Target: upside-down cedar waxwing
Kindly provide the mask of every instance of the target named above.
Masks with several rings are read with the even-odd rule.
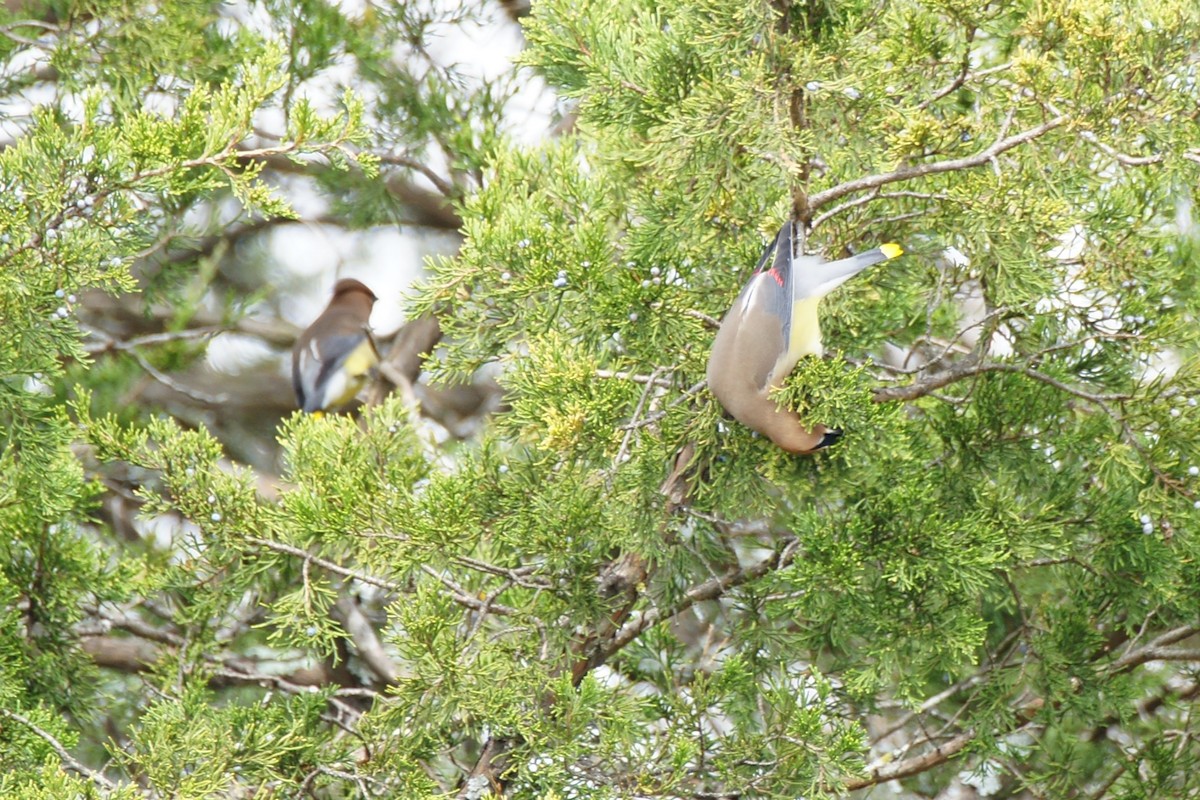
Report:
[[[350,403],[364,386],[371,368],[379,362],[379,355],[368,324],[376,296],[366,285],[356,279],[342,279],[335,285],[332,299],[322,313],[299,337],[293,349],[293,385],[299,405],[304,412],[312,413],[337,409]]]
[[[804,355],[824,355],[817,309],[821,298],[859,272],[876,263],[899,256],[904,250],[893,242],[843,260],[826,262],[818,256],[795,254],[794,222],[787,222],[767,248],[754,273],[723,320],[713,344],[707,370],[708,386],[724,408],[737,420],[771,439],[778,446],[793,453],[808,453],[834,443],[842,433],[819,425],[811,429],[804,426],[795,412],[778,405],[769,395],[771,389],[779,387]]]

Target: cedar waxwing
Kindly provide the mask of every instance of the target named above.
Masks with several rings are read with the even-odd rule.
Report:
[[[303,411],[311,413],[337,409],[350,403],[366,383],[369,370],[379,362],[379,355],[367,323],[377,296],[365,285],[355,279],[342,279],[335,284],[333,297],[323,312],[299,337],[293,349],[293,385],[299,405]]]
[[[899,256],[904,251],[894,242],[840,261],[826,262],[818,256],[795,255],[794,222],[787,222],[767,248],[754,273],[723,320],[713,344],[707,370],[708,386],[725,409],[736,419],[791,453],[808,453],[834,443],[842,433],[819,425],[811,429],[804,427],[795,412],[779,406],[768,394],[771,389],[779,387],[804,355],[824,355],[818,316],[818,305],[821,298],[859,272],[876,263]]]

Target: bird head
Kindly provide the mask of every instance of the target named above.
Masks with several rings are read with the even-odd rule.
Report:
[[[335,285],[333,295],[334,298],[345,297],[355,294],[361,294],[366,296],[372,304],[378,299],[371,289],[357,279],[346,278],[338,281]]]

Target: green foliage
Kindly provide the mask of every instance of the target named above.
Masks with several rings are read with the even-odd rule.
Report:
[[[909,796],[939,794],[961,771],[997,773],[1008,795],[1186,796],[1200,752],[1188,732],[1200,598],[1200,331],[1195,229],[1197,9],[1193,3],[760,2],[541,2],[527,23],[524,65],[568,101],[574,130],[536,147],[507,142],[502,115],[517,80],[465,81],[431,55],[431,41],[483,13],[454,4],[337,5],[269,0],[255,29],[207,3],[35,4],[0,21],[0,58],[42,57],[59,93],[16,122],[0,158],[0,712],[0,795],[19,797],[459,796],[836,798],[905,775]],[[349,225],[379,224],[407,214],[390,181],[424,159],[443,160],[465,240],[457,257],[433,259],[412,311],[437,315],[445,339],[426,365],[435,383],[496,371],[505,405],[472,441],[439,445],[399,394],[356,415],[290,416],[275,430],[283,470],[273,478],[243,463],[215,433],[238,413],[231,402],[184,419],[129,405],[127,388],[146,372],[165,382],[204,352],[190,324],[219,278],[217,251],[175,258],[171,243],[222,228],[291,216],[285,171],[312,175]],[[790,215],[804,228],[807,250],[832,257],[899,240],[907,255],[843,286],[820,306],[828,359],[805,359],[774,397],[808,421],[846,430],[840,445],[810,457],[789,456],[726,415],[702,384],[712,335],[772,233]],[[168,303],[162,338],[122,343],[93,333],[84,294],[139,288]],[[138,527],[122,534],[107,503],[137,504]],[[36,79],[8,70],[0,87],[8,100]],[[255,285],[222,311],[232,318],[265,295]],[[100,646],[133,650],[120,674]],[[326,102],[313,88],[331,76],[345,83]]]
[[[188,684],[177,697],[169,695],[150,705],[140,719],[142,734],[133,753],[113,752],[126,770],[144,774],[151,785],[192,798],[236,792],[235,787],[253,787],[270,781],[302,781],[307,767],[317,759],[322,713],[328,697],[318,693],[283,698],[280,702],[262,706],[257,703],[214,707],[211,695],[197,684]]]
[[[527,29],[532,46],[524,58],[575,99],[579,134],[537,152],[500,155],[492,181],[466,207],[468,240],[458,260],[437,265],[421,307],[445,309],[454,342],[437,365],[445,376],[463,375],[492,359],[503,359],[512,410],[499,424],[570,467],[578,493],[609,479],[614,450],[627,458],[616,472],[641,488],[630,497],[653,508],[665,463],[688,440],[698,446],[690,488],[696,515],[666,521],[663,540],[642,552],[660,566],[646,602],[671,606],[680,586],[698,585],[732,559],[721,518],[766,516],[787,545],[790,565],[770,577],[773,603],[744,586],[726,600],[748,611],[720,625],[731,651],[827,665],[842,702],[871,705],[886,695],[914,704],[970,673],[978,659],[1014,659],[1013,636],[1039,655],[1033,672],[1055,681],[1034,691],[1110,710],[1091,693],[1117,690],[1093,675],[1097,649],[1056,619],[1068,607],[1091,634],[1154,609],[1181,624],[1196,612],[1172,565],[1193,546],[1195,485],[1181,476],[1198,439],[1181,404],[1194,394],[1195,329],[1175,326],[1196,313],[1190,262],[1187,232],[1174,226],[1178,168],[1195,175],[1192,144],[1145,148],[1156,128],[1182,130],[1146,85],[1195,56],[1178,24],[1195,10],[1108,15],[1085,3],[1031,12],[906,4],[796,7],[779,19],[767,4],[673,5],[630,3],[614,12],[610,4],[543,4]],[[831,255],[888,240],[904,241],[909,257],[849,284],[823,305],[827,341],[843,352],[878,353],[884,344],[909,351],[908,379],[877,357],[854,368],[839,358],[803,362],[777,397],[809,420],[847,429],[841,448],[799,464],[733,423],[718,423],[709,397],[680,393],[703,376],[704,339],[689,312],[718,316],[728,307],[762,245],[787,203],[812,227],[808,246]],[[782,760],[765,778],[695,770],[766,795],[829,792],[838,782],[799,784]],[[982,364],[918,392],[908,409],[889,401],[887,383],[929,383],[951,356]],[[1144,378],[1144,361],[1168,350],[1184,359],[1168,391]],[[845,181],[896,170],[909,179],[861,196],[839,194]],[[962,346],[960,295],[978,291],[987,315]],[[1176,78],[1164,105],[1195,103],[1195,84]],[[1081,237],[1078,266],[1052,256],[1065,237]],[[970,267],[935,264],[950,245],[971,256]],[[970,81],[940,68],[970,50]],[[711,742],[724,747],[766,724],[761,718]],[[607,244],[584,244],[593,228],[606,232]],[[1002,341],[1010,355],[991,359],[987,346]],[[1088,690],[1057,678],[1086,674]],[[626,375],[624,391],[607,386],[612,374]],[[1012,710],[988,724],[1012,728]],[[1058,26],[1068,34],[1052,43],[1043,33]],[[762,688],[766,667],[746,679]],[[589,214],[573,217],[582,193]],[[1089,724],[1064,712],[1064,726]],[[1125,169],[1143,156],[1151,169]]]

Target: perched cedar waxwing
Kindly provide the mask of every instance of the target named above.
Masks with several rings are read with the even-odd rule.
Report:
[[[299,405],[303,411],[311,413],[337,409],[350,403],[366,383],[369,370],[379,362],[379,355],[367,323],[377,296],[365,285],[355,279],[342,279],[335,284],[333,296],[325,310],[299,337],[293,349],[293,385]]]
[[[796,453],[808,453],[834,443],[842,433],[819,425],[811,429],[804,427],[795,413],[778,405],[767,393],[780,385],[804,355],[824,355],[818,316],[818,305],[821,298],[859,272],[876,263],[899,256],[904,251],[893,242],[843,260],[825,263],[820,257],[794,254],[794,222],[787,222],[767,248],[754,273],[723,320],[713,344],[707,370],[708,386],[725,409],[737,420],[764,435],[785,450]]]

